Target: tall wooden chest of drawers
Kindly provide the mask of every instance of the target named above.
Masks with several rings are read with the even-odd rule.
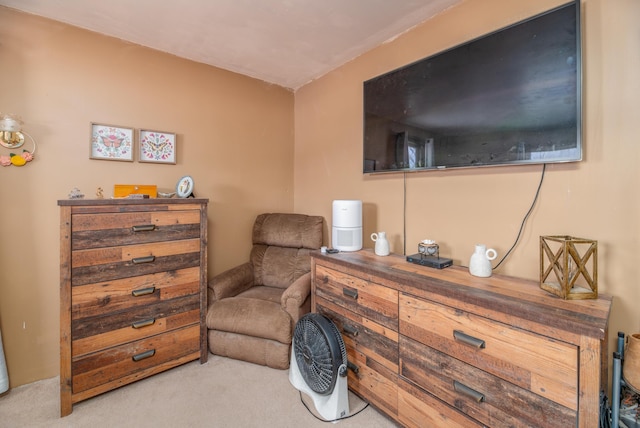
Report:
[[[207,361],[206,330],[205,320],[207,299],[207,199],[115,199],[111,200],[60,200],[60,239],[60,395],[62,416],[70,414],[75,403],[196,359],[203,363]]]
[[[599,420],[599,393],[607,384],[607,328],[612,298],[605,296],[591,300],[562,300],[541,290],[537,282],[499,275],[488,278],[472,277],[465,268],[453,267],[442,270],[411,264],[398,256],[378,257],[368,250],[357,252],[333,254],[312,253],[312,310],[324,314],[333,320],[344,338],[351,368],[348,380],[349,388],[402,425],[409,427],[597,427]]]

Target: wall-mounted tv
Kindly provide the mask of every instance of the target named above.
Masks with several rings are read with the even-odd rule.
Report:
[[[552,10],[364,82],[364,129],[363,172],[370,173],[397,171],[418,171],[452,168],[582,161],[581,122],[582,100],[580,16],[580,1],[576,0]]]

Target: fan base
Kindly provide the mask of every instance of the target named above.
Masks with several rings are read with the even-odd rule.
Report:
[[[295,356],[292,351],[290,370],[289,368],[289,378],[290,382],[295,388],[309,396],[313,401],[316,410],[320,417],[327,421],[333,421],[344,418],[349,416],[349,407],[347,377],[338,376],[333,392],[328,395],[320,395],[309,388],[301,374],[296,362]]]

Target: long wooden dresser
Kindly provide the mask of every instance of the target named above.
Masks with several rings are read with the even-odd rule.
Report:
[[[562,300],[541,290],[537,282],[499,275],[488,278],[472,277],[465,268],[455,267],[440,270],[408,263],[400,256],[377,257],[371,250],[334,254],[312,253],[312,310],[326,315],[335,322],[343,336],[353,370],[349,370],[348,381],[349,388],[399,423],[408,427],[599,427],[599,391],[607,386],[607,326],[612,299],[606,295],[592,300]]]
[[[72,413],[72,404],[196,359],[203,363],[207,361],[206,330],[205,320],[207,299],[207,199],[115,199],[111,200],[60,200],[60,240],[60,386],[61,416]]]

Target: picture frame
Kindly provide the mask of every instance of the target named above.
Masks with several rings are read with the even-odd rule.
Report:
[[[172,164],[176,164],[176,134],[162,131],[147,130],[141,129],[139,131],[138,146],[138,158],[139,162],[157,163]]]
[[[193,193],[194,185],[194,181],[191,176],[187,175],[179,179],[176,185],[176,195],[180,198],[194,197]]]
[[[91,122],[91,128],[90,151],[90,159],[134,162],[134,129],[120,126],[96,123]]]

